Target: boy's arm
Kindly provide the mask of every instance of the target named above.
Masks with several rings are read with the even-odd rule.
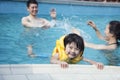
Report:
[[[59,58],[59,54],[57,52],[53,57],[52,55],[50,62],[54,64],[60,64],[61,68],[67,68],[68,67],[68,63],[63,61],[60,61]]]
[[[85,61],[91,64],[96,66],[98,70],[99,68],[101,71],[104,67],[105,66],[101,63],[97,62],[84,58],[83,57],[83,61]]]
[[[60,64],[61,61],[59,59],[59,54],[57,52],[53,57],[52,55],[50,62],[54,64]]]

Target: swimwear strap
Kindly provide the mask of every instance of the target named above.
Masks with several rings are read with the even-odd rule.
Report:
[[[108,44],[111,45],[116,44],[118,43],[110,43],[112,44]]]

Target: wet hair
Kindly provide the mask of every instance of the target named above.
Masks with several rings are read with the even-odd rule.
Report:
[[[28,0],[27,3],[27,7],[31,6],[29,5],[32,4],[37,4],[38,6],[38,2],[35,0]]]
[[[84,42],[82,37],[74,33],[70,33],[72,34],[67,34],[69,35],[65,36],[64,41],[64,45],[66,48],[66,45],[71,43],[74,42],[77,46],[77,48],[81,51],[79,52],[84,52]]]
[[[56,10],[57,9],[53,8],[49,11],[52,12],[56,12]]]
[[[117,44],[119,39],[120,41],[120,21],[112,21],[108,24],[110,25],[109,29],[111,34],[113,34],[116,38]]]

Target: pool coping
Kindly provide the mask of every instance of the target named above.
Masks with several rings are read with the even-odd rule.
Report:
[[[49,0],[36,0],[39,2],[43,3],[47,3],[60,4],[65,4],[76,5],[80,5],[85,6],[83,5],[87,6],[85,5],[90,6],[99,6],[108,7],[106,6],[111,7],[120,7],[120,2],[97,2],[89,1],[85,1],[71,0],[67,1],[69,0],[51,0],[53,1]],[[23,1],[24,2],[28,0],[11,0],[14,1]]]
[[[41,73],[69,73],[67,72],[72,73],[87,73],[83,71],[86,70],[88,71],[86,72],[90,74],[93,73],[103,73],[112,74],[116,74],[120,73],[120,67],[118,66],[104,66],[104,69],[102,70],[97,69],[95,65],[84,65],[74,64],[70,64],[68,68],[65,69],[61,68],[59,64],[0,64],[0,74],[23,74],[28,73],[26,74]]]
[[[63,69],[59,66],[61,65],[55,64],[3,64],[1,65],[0,66],[0,80],[77,80],[75,79],[84,80],[120,80],[120,67],[116,66],[105,66],[103,70],[99,70],[93,65],[69,65],[69,68]]]

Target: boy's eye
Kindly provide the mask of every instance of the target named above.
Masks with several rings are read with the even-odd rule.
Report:
[[[76,48],[76,50],[79,50],[79,48]]]
[[[34,9],[34,7],[30,7],[33,9]]]
[[[72,47],[68,47],[71,49],[72,49]]]
[[[36,5],[35,8],[38,8]]]

